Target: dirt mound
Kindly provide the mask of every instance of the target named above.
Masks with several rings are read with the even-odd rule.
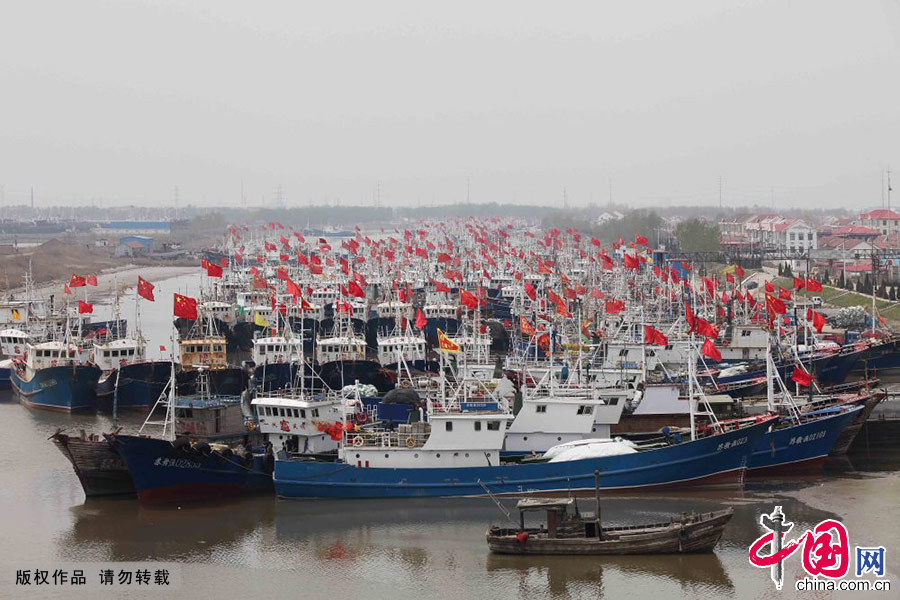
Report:
[[[52,239],[39,246],[21,249],[18,253],[0,256],[0,289],[5,290],[17,288],[23,285],[23,281],[30,264],[35,283],[43,283],[57,280],[61,282],[68,281],[72,273],[95,273],[121,263],[110,255],[109,250],[80,244],[76,244],[57,239]]]

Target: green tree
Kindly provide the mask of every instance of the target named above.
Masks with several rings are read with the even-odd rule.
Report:
[[[720,250],[720,242],[718,226],[714,223],[710,223],[698,218],[693,218],[681,222],[677,227],[676,232],[676,238],[679,250],[683,252],[715,252]]]

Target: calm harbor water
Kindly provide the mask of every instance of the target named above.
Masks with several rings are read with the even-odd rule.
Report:
[[[757,486],[745,492],[714,496],[606,498],[601,509],[605,524],[656,520],[669,513],[734,506],[736,513],[714,555],[638,557],[510,557],[489,555],[483,536],[488,525],[505,519],[490,500],[287,501],[265,496],[212,505],[146,509],[133,498],[85,499],[69,464],[47,438],[60,426],[72,432],[109,430],[112,421],[105,415],[66,415],[28,410],[5,393],[0,396],[0,418],[5,430],[0,466],[3,474],[0,499],[4,538],[0,555],[3,572],[0,597],[12,597],[15,565],[48,568],[60,563],[181,562],[181,594],[200,594],[204,597],[278,597],[282,595],[313,597],[421,598],[441,595],[446,598],[580,597],[611,598],[631,596],[758,598],[772,590],[767,572],[748,565],[747,547],[761,532],[758,522],[760,512],[770,512],[776,501],[801,531],[828,517],[853,515],[856,525],[851,534],[863,541],[888,545],[896,536],[898,456],[881,456],[877,471],[856,472],[870,468],[864,452],[829,466],[832,472],[821,480],[777,486]],[[794,497],[809,488],[833,497],[828,510],[817,508]],[[800,576],[798,560],[787,567],[788,582]],[[49,589],[36,597],[72,597],[71,593]],[[140,418],[126,415],[126,428],[137,427]],[[879,536],[890,522],[891,541]],[[848,485],[860,494],[841,496]],[[593,511],[593,502],[583,498],[582,507]],[[872,509],[891,506],[892,513]],[[897,560],[889,554],[889,568]],[[860,496],[869,503],[860,507]]]
[[[826,477],[810,481],[752,486],[748,491],[723,494],[605,498],[602,507],[603,523],[651,522],[682,511],[705,511],[733,505],[736,513],[715,553],[706,555],[635,557],[513,557],[489,555],[483,536],[489,524],[504,522],[504,516],[490,500],[290,501],[264,496],[211,505],[147,509],[133,498],[85,499],[71,466],[47,438],[61,427],[71,433],[108,431],[113,427],[109,415],[67,415],[30,410],[18,404],[8,391],[0,393],[0,421],[4,429],[0,454],[0,511],[4,541],[0,547],[0,597],[98,597],[98,593],[13,588],[16,567],[51,569],[57,564],[135,562],[181,564],[181,588],[165,592],[132,592],[133,597],[303,598],[443,598],[450,600],[477,598],[676,598],[689,597],[762,598],[775,591],[767,571],[748,565],[748,546],[762,533],[758,518],[779,503],[800,532],[826,518],[839,517],[851,528],[851,543],[888,546],[888,573],[896,573],[900,514],[900,455],[896,452],[867,453],[863,447],[846,459],[829,463]],[[159,282],[156,304],[141,313],[145,332],[153,350],[170,344],[171,291],[196,292],[196,275]],[[784,596],[824,598],[829,594],[800,594],[788,586],[802,576],[799,558],[787,563]],[[125,430],[136,430],[143,418],[134,414],[122,416]],[[133,318],[133,305],[123,300],[122,316]],[[593,511],[593,501],[581,499],[582,508]]]

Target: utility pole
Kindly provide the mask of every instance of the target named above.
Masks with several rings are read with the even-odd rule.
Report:
[[[891,180],[891,172],[888,168],[887,173],[887,207],[889,211],[891,207],[891,193],[892,189]]]
[[[722,212],[723,204],[723,179],[721,175],[719,177],[719,210],[720,214]]]
[[[471,203],[471,182],[470,177],[467,177],[467,184],[466,199],[466,203],[467,205]]]
[[[569,207],[566,188],[564,186],[563,191],[563,207],[564,209],[568,209]]]

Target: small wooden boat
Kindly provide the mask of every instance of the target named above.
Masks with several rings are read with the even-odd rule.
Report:
[[[659,554],[709,552],[717,544],[734,512],[732,508],[708,513],[683,515],[667,522],[633,526],[601,527],[599,514],[579,513],[575,498],[530,498],[519,501],[520,526],[516,528],[491,527],[485,536],[491,552],[505,554],[523,554],[546,555],[554,554],[597,555]],[[524,524],[525,512],[546,510],[547,522],[538,528],[526,528]],[[576,512],[570,513],[569,508],[574,506]]]
[[[95,434],[88,436],[82,429],[79,437],[68,436],[59,430],[50,438],[71,463],[87,497],[122,494],[131,494],[135,492],[132,479],[121,457],[104,438]]]

